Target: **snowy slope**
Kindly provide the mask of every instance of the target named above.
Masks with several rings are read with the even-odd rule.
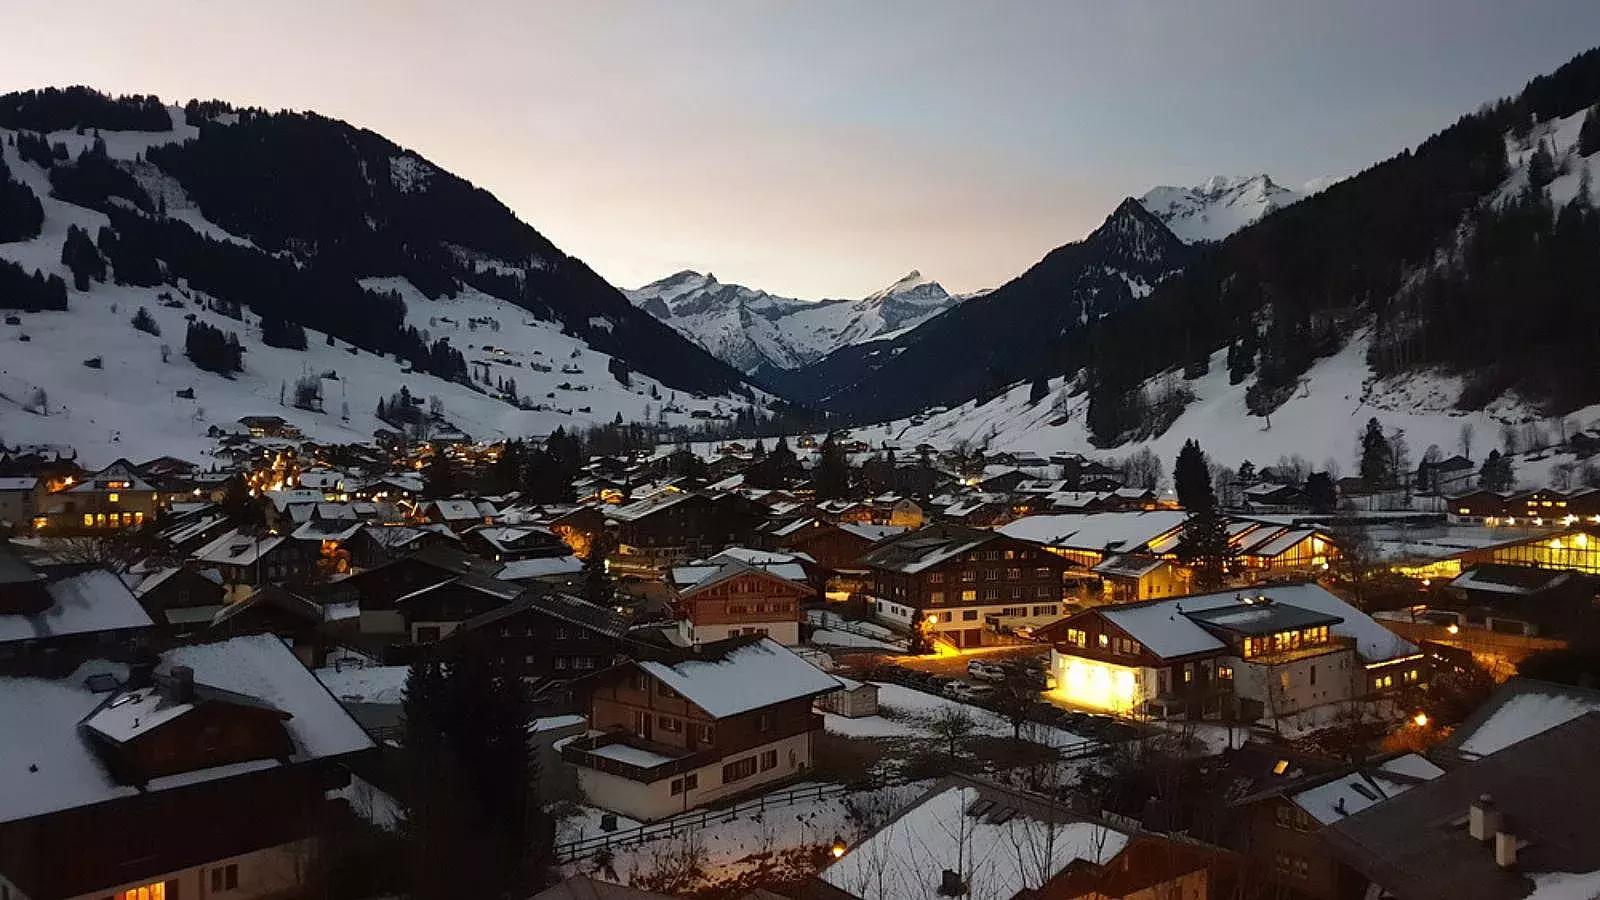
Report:
[[[942,448],[964,441],[996,451],[1065,452],[1122,456],[1148,445],[1162,460],[1173,460],[1185,440],[1193,437],[1216,463],[1235,467],[1245,458],[1266,466],[1281,456],[1301,455],[1320,470],[1332,459],[1335,471],[1353,475],[1358,454],[1358,432],[1374,416],[1386,429],[1403,428],[1414,460],[1435,443],[1448,455],[1458,452],[1462,426],[1473,426],[1475,460],[1499,443],[1500,424],[1542,420],[1532,408],[1513,397],[1502,398],[1483,412],[1463,413],[1452,408],[1462,386],[1458,379],[1421,374],[1398,380],[1376,380],[1366,362],[1367,337],[1363,332],[1337,354],[1314,365],[1299,392],[1271,416],[1271,425],[1247,412],[1244,400],[1247,384],[1229,385],[1224,350],[1212,356],[1209,374],[1188,382],[1174,372],[1148,382],[1145,390],[1151,394],[1181,383],[1197,397],[1167,432],[1151,441],[1104,450],[1091,445],[1084,423],[1087,395],[1072,396],[1064,378],[1052,379],[1050,396],[1036,405],[1028,405],[1029,384],[1018,384],[981,407],[968,403],[952,409],[880,425],[852,429],[851,436],[876,446],[885,441],[906,448],[925,442]],[[1548,468],[1563,460],[1553,455],[1544,460],[1518,460],[1515,471],[1523,484],[1546,485]],[[1585,427],[1600,423],[1599,405],[1575,412],[1566,418]]]
[[[882,339],[909,329],[975,295],[951,295],[940,285],[915,271],[863,299],[809,301],[779,296],[739,285],[719,282],[714,275],[685,271],[624,293],[631,301],[715,355],[747,373],[799,368],[847,345]]]
[[[476,439],[537,435],[614,420],[659,420],[667,404],[682,410],[664,415],[668,424],[690,424],[692,411],[730,412],[749,401],[728,397],[697,398],[679,394],[636,371],[625,388],[608,370],[611,357],[521,308],[468,287],[452,299],[429,300],[402,277],[364,278],[371,289],[398,291],[407,305],[407,322],[437,338],[446,336],[465,356],[475,379],[487,371],[493,384],[508,376],[534,409],[522,409],[467,386],[412,371],[391,356],[352,353],[344,340],[328,346],[322,333],[307,329],[308,347],[304,352],[262,345],[258,317],[246,310],[244,323],[205,309],[199,292],[95,283],[87,293],[69,289],[69,310],[48,312],[4,312],[19,317],[21,325],[0,325],[0,443],[61,443],[76,447],[87,465],[104,464],[121,455],[137,460],[169,454],[204,462],[214,443],[206,434],[210,425],[237,432],[240,415],[280,415],[301,428],[310,439],[328,442],[368,441],[382,424],[375,416],[377,402],[405,386],[417,397],[439,396],[449,421]],[[103,214],[51,198],[47,173],[1,146],[14,178],[27,183],[42,200],[46,218],[39,238],[0,245],[0,257],[72,280],[59,258],[68,225],[75,224],[94,234],[107,220]],[[188,315],[236,333],[245,348],[244,371],[229,379],[197,368],[182,353]],[[176,183],[148,170],[140,178],[166,198],[168,213],[218,237],[239,240],[203,218]],[[195,133],[175,107],[173,131],[147,134],[104,132],[111,155],[127,159],[157,143],[181,140]],[[304,375],[338,374],[322,381],[325,413],[279,406],[280,391]],[[160,338],[132,329],[129,319],[140,306],[147,308],[162,329]],[[74,150],[91,139],[62,131],[49,136]],[[23,409],[43,389],[49,415]],[[158,296],[165,291],[181,306],[164,306]],[[589,326],[604,331],[610,323],[599,316]],[[179,398],[175,392],[193,388],[194,400]],[[96,356],[103,362],[99,370],[83,364]],[[0,128],[0,144],[12,134]],[[161,345],[171,348],[163,363]]]
[[[1165,223],[1174,234],[1186,243],[1217,241],[1256,221],[1268,212],[1299,201],[1305,194],[1280,186],[1266,174],[1250,176],[1213,176],[1201,185],[1187,187],[1157,186],[1138,199],[1141,204]]]

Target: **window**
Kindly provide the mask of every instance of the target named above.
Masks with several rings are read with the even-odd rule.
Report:
[[[929,574],[928,581],[931,584],[942,584],[944,581],[944,574],[941,572],[934,572]]]
[[[566,670],[568,667],[568,659],[565,657],[554,657],[554,669],[559,670]]]
[[[944,602],[944,593],[941,591],[933,591],[928,594],[928,602],[932,604],[939,604]]]
[[[685,790],[692,790],[698,788],[698,773],[691,773],[684,776],[683,781],[683,786]]]
[[[636,735],[642,736],[646,733],[648,722],[648,714],[642,711],[636,710],[633,713],[633,730]]]
[[[1087,635],[1084,630],[1075,628],[1067,628],[1067,642],[1070,644],[1080,648],[1085,648],[1087,644]]]
[[[675,734],[679,734],[683,732],[684,726],[683,720],[678,718],[666,715],[660,715],[658,718],[658,723],[663,732]]]
[[[229,864],[211,869],[210,874],[210,887],[213,892],[236,889],[238,885],[238,864]]]
[[[1021,578],[1021,570],[1018,568],[1007,568],[1005,571],[1005,578],[1008,580],[1017,580]]]
[[[989,581],[995,581],[999,579],[999,569],[989,568],[984,570],[984,580]]]
[[[631,690],[644,692],[647,688],[647,683],[646,676],[641,672],[637,672],[632,675],[631,682]]]
[[[961,572],[961,580],[964,582],[975,582],[977,579],[977,574],[975,570],[968,569]]]
[[[941,614],[941,621],[945,623],[953,622],[953,613],[948,611]]]
[[[978,610],[963,610],[962,615],[962,621],[976,621],[978,617]]]
[[[1220,680],[1231,681],[1233,678],[1233,670],[1231,666],[1221,665],[1217,669],[1217,678]]]
[[[695,736],[697,741],[701,743],[709,744],[713,742],[713,725],[706,723],[700,723],[695,725]]]
[[[659,696],[665,699],[677,699],[680,695],[670,687],[663,683],[658,683],[657,687]]]
[[[975,602],[977,599],[977,592],[974,590],[965,590],[961,592],[961,598],[962,602]]]
[[[1385,674],[1374,678],[1374,688],[1379,690],[1391,688],[1393,685],[1393,674]]]
[[[1403,681],[1410,683],[1419,680],[1419,672],[1415,669],[1407,671],[1404,675]]]
[[[989,601],[995,601],[999,600],[999,589],[995,588],[986,588],[984,591],[984,600]]]
[[[1291,854],[1277,853],[1275,857],[1277,872],[1282,877],[1304,880],[1309,877],[1309,865],[1306,859]]]
[[[1110,636],[1104,633],[1098,634],[1098,646],[1102,649],[1108,649],[1110,646]]]
[[[777,766],[778,754],[777,749],[764,751],[760,757],[760,771],[766,771],[771,770]]]
[[[1054,593],[1052,588],[1045,586],[1039,586],[1035,592],[1035,597],[1042,599],[1052,597]]]
[[[771,728],[771,717],[769,713],[761,713],[758,715],[757,726],[758,732],[768,732]]]
[[[120,499],[120,494],[113,492],[108,495],[108,501],[111,503],[118,503]]]
[[[1035,571],[1035,578],[1047,579],[1052,577],[1052,570],[1047,567],[1038,567]]]
[[[670,794],[674,796],[681,795],[684,791],[683,778],[675,778],[670,783]]]
[[[1005,550],[1002,557],[1006,560],[1011,560],[1016,558],[1016,551],[1012,550]]]
[[[1182,679],[1185,684],[1189,684],[1193,682],[1193,678],[1194,674],[1192,664],[1185,664],[1182,673],[1183,678]]]
[[[752,756],[723,766],[723,784],[731,783],[753,775],[756,771],[757,758]]]
[[[1054,616],[1058,614],[1058,607],[1054,605],[1033,606],[1033,616]]]

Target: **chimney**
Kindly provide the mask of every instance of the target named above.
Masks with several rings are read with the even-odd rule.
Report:
[[[966,887],[959,873],[949,869],[944,869],[941,874],[941,880],[938,893],[943,896],[954,897],[963,895],[966,891]]]
[[[185,703],[194,701],[194,679],[192,667],[181,665],[174,665],[169,670],[160,680],[161,691],[166,698],[174,703]]]
[[[1468,826],[1471,838],[1482,842],[1493,841],[1502,824],[1502,815],[1489,794],[1483,794],[1470,806]]]
[[[1348,816],[1345,798],[1341,796],[1337,798],[1335,806],[1336,811],[1342,816]]]
[[[139,688],[151,686],[154,680],[154,663],[148,662],[136,662],[129,665],[127,680],[125,686],[129,688]]]
[[[1496,831],[1494,838],[1494,850],[1496,863],[1500,868],[1509,870],[1515,868],[1517,863],[1518,842],[1514,834],[1504,831]]]

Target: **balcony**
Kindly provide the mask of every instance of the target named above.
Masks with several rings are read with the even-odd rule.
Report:
[[[1354,650],[1357,642],[1352,638],[1334,635],[1324,643],[1309,645],[1257,654],[1249,657],[1240,656],[1244,663],[1270,666],[1286,664],[1313,657],[1334,653],[1345,650]]]
[[[579,737],[565,744],[560,751],[562,759],[577,766],[643,783],[652,783],[706,766],[722,758],[714,750],[687,752],[645,741],[627,732],[606,732]]]

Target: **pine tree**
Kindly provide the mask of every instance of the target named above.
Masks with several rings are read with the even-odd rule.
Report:
[[[1479,485],[1484,489],[1497,492],[1510,491],[1515,485],[1515,478],[1509,455],[1502,455],[1499,450],[1491,450],[1483,462],[1479,475]]]
[[[1536,146],[1528,161],[1528,179],[1531,186],[1536,189],[1542,189],[1546,187],[1554,180],[1555,174],[1554,160],[1548,145],[1544,140],[1540,140]]]
[[[1178,559],[1192,570],[1195,587],[1200,590],[1210,590],[1222,587],[1230,573],[1233,555],[1233,549],[1228,539],[1227,521],[1214,503],[1190,514],[1184,522],[1177,551]]]
[[[848,460],[842,448],[835,440],[833,434],[829,433],[821,444],[819,461],[814,479],[817,496],[823,499],[840,499],[849,495],[850,472]]]
[[[1578,155],[1586,157],[1600,151],[1600,103],[1589,108],[1581,125],[1577,145]]]
[[[146,307],[140,306],[131,320],[132,326],[137,330],[156,336],[160,336],[161,332],[160,328]]]
[[[381,396],[377,403],[376,416],[380,421],[385,419],[386,415],[385,403],[383,398]]]
[[[592,536],[588,556],[584,559],[583,576],[583,598],[591,603],[605,607],[610,606],[613,600],[614,592],[612,580],[609,570],[608,558],[615,549],[614,540],[610,532],[603,528]]]
[[[454,464],[446,453],[441,449],[436,451],[424,474],[424,497],[431,499],[441,499],[451,497],[458,491],[457,476]]]
[[[1216,502],[1211,482],[1207,460],[1196,440],[1190,439],[1185,442],[1176,459],[1173,476],[1174,484],[1180,506],[1192,513],[1215,506]]]
[[[1333,480],[1328,472],[1314,472],[1307,478],[1305,489],[1309,504],[1313,512],[1320,513],[1331,512],[1337,504],[1337,490]]]
[[[1360,439],[1361,453],[1358,467],[1360,475],[1369,488],[1375,489],[1386,486],[1392,463],[1392,451],[1389,441],[1377,419],[1373,417],[1368,422]]]
[[[1029,402],[1030,406],[1037,404],[1048,396],[1050,390],[1048,377],[1043,375],[1034,379],[1030,387]]]

